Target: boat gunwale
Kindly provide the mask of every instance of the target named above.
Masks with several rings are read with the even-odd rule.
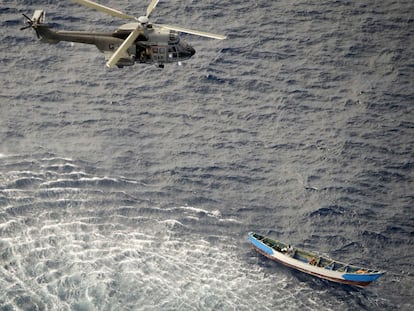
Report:
[[[385,273],[385,272],[377,270],[369,269],[360,266],[348,264],[332,259],[326,256],[322,256],[316,253],[305,251],[299,248],[295,248],[295,254],[289,255],[262,240],[270,240],[274,244],[278,244],[278,247],[282,246],[287,247],[285,243],[279,241],[256,233],[250,232],[249,237],[271,249],[272,253],[267,252],[252,243],[252,241],[249,241],[254,249],[263,255],[284,265],[289,267],[321,278],[340,283],[364,287],[377,279]],[[313,257],[321,257],[327,261],[331,261],[331,264],[335,264],[342,265],[334,270],[326,267],[330,265],[320,266],[313,265],[306,261],[294,257],[298,251]],[[351,280],[355,277],[360,277],[364,278],[365,277],[373,277],[373,279],[363,280]],[[298,265],[289,262],[289,257],[298,263]],[[273,251],[285,257],[278,258],[274,254]],[[356,271],[347,271],[345,270],[350,267]],[[309,270],[306,265],[309,265]]]
[[[307,251],[300,248],[294,247],[295,252],[299,252],[305,254],[310,256],[308,257],[318,257],[330,261],[330,264],[334,263],[342,265],[346,267],[350,267],[356,269],[361,269],[366,272],[358,272],[344,271],[336,269],[328,269],[328,270],[341,272],[341,273],[362,275],[367,274],[374,274],[385,273],[384,271],[376,270],[371,269],[357,265],[345,263],[331,258],[328,256],[320,254],[316,252]],[[284,243],[274,239],[267,237],[261,235],[256,233],[250,232],[249,235],[261,242],[275,251],[282,254],[287,255],[287,254],[276,248],[275,248],[261,240],[252,235],[257,235],[262,237],[262,239],[267,239],[287,247],[288,245]],[[317,266],[320,268],[325,268],[327,266]],[[300,259],[289,256],[292,258],[301,261]]]

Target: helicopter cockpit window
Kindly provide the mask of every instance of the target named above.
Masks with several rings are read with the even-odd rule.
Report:
[[[169,58],[177,58],[178,56],[177,50],[176,46],[169,46],[168,51]]]

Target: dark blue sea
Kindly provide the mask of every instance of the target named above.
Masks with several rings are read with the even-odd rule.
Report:
[[[32,16],[34,9],[45,9],[47,21],[62,30],[113,31],[125,22],[68,1],[1,0],[0,13],[0,310],[408,310],[414,309],[414,2],[410,0],[324,1],[315,0],[229,1],[207,0],[161,0],[151,17],[154,22],[173,24],[228,35],[228,39],[221,41],[189,35],[182,35],[197,51],[191,60],[159,68],[148,64],[107,70],[104,57],[94,46],[66,43],[51,45],[39,43],[33,30],[19,31],[25,22],[22,13]],[[382,278],[363,289],[335,284],[290,270],[253,252],[246,239],[249,231],[264,234],[299,247],[320,252],[338,260],[387,271]],[[137,16],[144,14],[148,1],[98,0],[103,4]]]

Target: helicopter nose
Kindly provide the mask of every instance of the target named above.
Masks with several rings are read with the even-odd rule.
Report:
[[[189,47],[187,49],[190,54],[190,57],[194,55],[196,53],[195,49],[191,46],[187,46]]]
[[[190,45],[182,40],[178,46],[177,45],[177,49],[179,52],[179,57],[183,59],[187,59],[192,57],[196,52],[194,48]]]

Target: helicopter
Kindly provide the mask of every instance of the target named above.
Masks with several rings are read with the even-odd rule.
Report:
[[[155,64],[164,69],[164,64],[178,62],[180,65],[182,61],[190,59],[195,53],[195,49],[189,44],[180,38],[179,33],[184,33],[222,40],[227,36],[202,31],[194,30],[178,26],[162,24],[154,24],[149,21],[149,17],[157,5],[160,0],[151,0],[146,10],[146,14],[137,18],[133,16],[89,0],[71,0],[74,2],[118,18],[134,21],[121,26],[113,32],[62,31],[56,30],[49,24],[45,23],[45,14],[44,10],[35,10],[32,19],[25,14],[22,15],[27,19],[27,25],[19,29],[33,28],[38,38],[41,42],[53,44],[63,41],[95,45],[105,56],[106,66],[110,68],[116,66],[119,68],[126,66],[131,66],[136,63],[149,64]]]

